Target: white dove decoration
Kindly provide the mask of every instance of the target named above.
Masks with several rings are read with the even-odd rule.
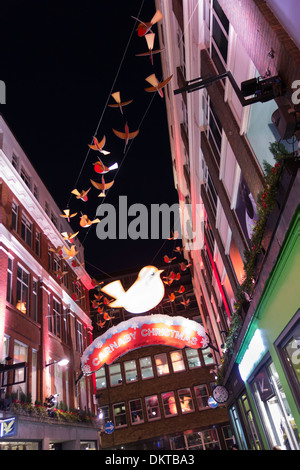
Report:
[[[152,309],[161,301],[164,296],[165,292],[163,281],[161,280],[160,275],[163,271],[153,266],[146,266],[141,269],[138,275],[137,279],[127,291],[124,290],[120,280],[114,281],[108,284],[101,289],[104,293],[116,299],[109,304],[109,307],[116,308],[122,307],[129,312],[135,314],[143,313]]]

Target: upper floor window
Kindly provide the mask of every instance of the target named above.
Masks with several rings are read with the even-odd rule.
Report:
[[[113,386],[121,385],[122,384],[122,380],[121,365],[119,364],[113,364],[109,366],[110,385]]]
[[[158,397],[157,395],[153,395],[151,396],[145,397],[145,399],[147,414],[148,420],[151,421],[156,420],[161,418],[160,408],[159,406]]]
[[[204,408],[208,407],[208,401],[209,395],[208,397],[208,392],[206,384],[202,384],[204,385],[198,385],[194,387],[195,394],[198,408],[200,410]]]
[[[45,211],[48,216],[50,215],[50,210],[49,205],[47,201],[45,201]]]
[[[140,366],[142,379],[144,379],[153,378],[154,376],[151,358],[150,356],[148,357],[141,358],[139,359],[140,363]]]
[[[182,351],[174,351],[170,353],[170,355],[172,364],[173,372],[178,372],[183,371],[185,370],[185,366],[184,362],[183,355]]]
[[[39,199],[39,194],[37,185],[34,184],[34,187],[33,192],[34,196],[38,201]]]
[[[16,232],[18,229],[18,212],[19,208],[18,204],[14,201],[12,203],[12,230],[13,228]]]
[[[33,320],[37,321],[38,313],[38,281],[35,279],[33,279],[33,285],[32,296],[33,294],[32,303],[32,316]]]
[[[185,350],[188,362],[188,365],[190,369],[191,369],[202,366],[201,365],[201,364],[199,356],[197,349],[187,348]]]
[[[53,299],[53,307],[52,311],[53,313],[51,318],[50,327],[50,331],[54,334],[60,337],[61,333],[61,304],[54,297]]]
[[[18,157],[14,154],[12,156],[12,164],[14,168],[18,171],[19,169],[19,161]]]
[[[117,428],[122,427],[127,425],[126,413],[126,409],[125,404],[124,402],[120,402],[122,403],[113,404],[113,412],[115,427]]]
[[[130,361],[128,361],[124,362],[125,376],[127,384],[128,383],[135,381],[137,381],[138,377],[137,376],[137,368],[135,359]]]
[[[17,270],[17,299],[16,308],[22,312],[22,313],[27,314],[29,311],[29,273],[23,269],[20,265],[18,265]]]
[[[10,303],[12,303],[12,287],[13,269],[13,261],[9,256],[8,260],[7,277],[7,291],[6,300]]]
[[[82,325],[77,319],[76,324],[76,330],[77,344],[77,348],[80,353],[84,352],[83,351],[83,336]]]
[[[95,372],[96,385],[96,389],[102,389],[107,387],[106,374],[105,367],[101,367],[100,369]]]
[[[194,406],[190,388],[183,388],[185,389],[178,390],[178,396],[180,404],[181,411],[183,414],[193,412],[194,410]]]
[[[140,398],[133,400],[129,401],[130,415],[132,425],[133,424],[139,424],[144,422],[144,416],[142,406],[142,400]]]
[[[41,254],[41,233],[37,230],[36,229],[35,236],[35,252],[39,257]]]
[[[30,220],[24,215],[26,214],[22,214],[21,225],[21,236],[24,241],[31,247],[32,245],[32,224]]]
[[[155,362],[158,376],[162,375],[169,374],[169,368],[168,364],[167,355],[166,353],[161,353],[163,354],[156,355],[155,358]]]
[[[174,392],[165,392],[167,393],[162,393],[162,398],[164,413],[165,417],[169,417],[178,415],[177,410],[177,406],[176,404]]]
[[[31,178],[30,176],[24,168],[22,167],[21,169],[21,173],[20,174],[22,179],[30,190],[31,188]]]

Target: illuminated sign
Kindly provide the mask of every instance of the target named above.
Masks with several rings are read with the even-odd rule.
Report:
[[[254,334],[244,355],[239,365],[239,370],[242,380],[246,381],[250,374],[254,369],[261,359],[264,354],[266,349],[263,341],[261,332],[258,328]]]
[[[5,419],[1,419],[0,422],[0,436],[1,438],[5,438],[10,437],[16,435],[17,431],[17,419],[16,416]]]
[[[206,348],[209,341],[203,326],[196,322],[179,316],[173,317],[156,314],[158,315],[139,316],[121,323],[109,329],[102,335],[94,340],[86,349],[83,354],[81,362],[82,370],[85,375],[91,374],[99,369],[105,364],[111,364],[119,357],[134,349],[151,345],[169,345],[180,349],[186,346],[193,349]]]

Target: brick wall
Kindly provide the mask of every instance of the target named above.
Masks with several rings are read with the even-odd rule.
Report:
[[[264,0],[218,0],[220,5],[225,13],[245,48],[259,72],[263,76],[269,66],[272,75],[279,74],[289,87],[293,81],[300,78],[300,52],[298,48],[280,23]],[[268,53],[272,48],[275,54],[273,61],[268,57]]]

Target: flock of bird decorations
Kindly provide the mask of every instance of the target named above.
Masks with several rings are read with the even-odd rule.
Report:
[[[95,313],[103,315],[103,320],[96,323],[102,328],[115,317],[110,315],[110,309],[121,307],[132,313],[140,313],[151,310],[162,300],[165,294],[164,284],[170,286],[181,278],[180,272],[176,273],[170,267],[168,274],[161,279],[160,275],[164,270],[159,270],[153,266],[147,266],[141,270],[135,283],[125,292],[119,280],[115,281],[101,288],[100,287],[103,283],[93,279],[92,283],[95,289],[92,304]],[[99,153],[105,156],[111,153],[103,148],[107,142],[104,135],[100,141],[95,135],[92,144],[88,144],[89,148],[97,153],[98,160],[94,163],[94,171],[101,176],[101,182],[90,179],[92,185],[100,192],[98,197],[106,197],[106,191],[114,185],[114,179],[110,182],[105,181],[104,175],[118,168],[118,162],[107,167],[100,158]],[[152,27],[164,17],[158,9],[151,21],[146,23],[134,17],[139,23],[137,29],[138,36],[146,39],[148,51],[135,56],[149,56],[153,67],[153,55],[160,53],[164,49],[153,50],[155,35],[152,31]],[[78,253],[73,242],[74,238],[78,235],[79,231],[75,233],[62,232],[63,239],[69,242],[69,247],[59,246],[55,249],[51,248],[50,250],[61,257],[64,249],[66,256],[61,259],[73,261],[71,266],[75,268],[84,264],[79,264],[74,258]],[[163,98],[163,88],[169,83],[173,75],[160,82],[154,73],[145,79],[151,86],[144,90],[148,92],[157,92]],[[113,133],[125,142],[124,153],[130,140],[134,139],[138,134],[139,130],[130,132],[126,121],[124,132],[112,128]],[[112,108],[118,108],[124,117],[123,108],[130,104],[132,100],[122,102],[120,92],[118,91],[111,95],[115,102],[107,105]],[[178,290],[173,291],[167,298],[167,302],[174,302],[177,294],[182,296],[182,305],[188,306],[190,299],[184,297],[185,288],[182,284]],[[86,229],[101,221],[97,218],[90,220],[88,215],[81,213],[79,226]],[[84,190],[73,189],[71,193],[79,200],[87,202],[90,189]],[[72,213],[68,207],[60,216],[70,222],[79,212]],[[147,295],[142,291],[141,286],[145,281],[148,286],[152,286]],[[60,280],[67,272],[60,269],[54,272]],[[164,262],[170,265],[177,256],[171,258],[165,254]],[[179,265],[181,270],[185,271],[190,265],[182,261]],[[131,305],[132,296],[140,302],[139,307]],[[75,292],[71,298],[77,302],[82,299]],[[177,240],[180,235],[176,231],[169,240]],[[99,292],[101,292],[115,298],[115,302],[110,300]],[[178,246],[173,250],[179,254],[184,249]],[[79,277],[75,282],[79,286]]]

